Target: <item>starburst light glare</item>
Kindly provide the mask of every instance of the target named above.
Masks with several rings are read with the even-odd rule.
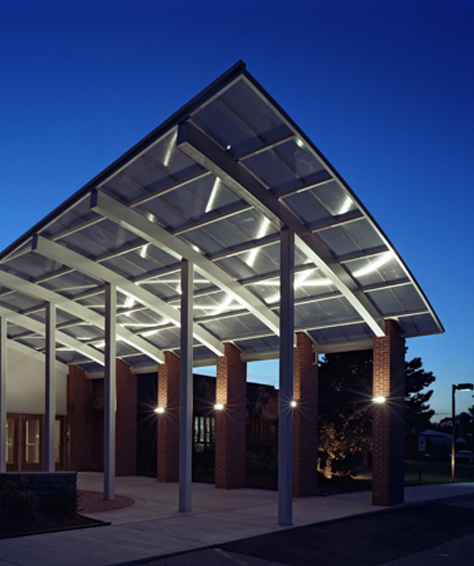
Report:
[[[220,181],[220,180],[217,176],[216,178],[213,185],[213,186],[209,199],[209,200],[206,206],[205,211],[206,213],[212,210],[214,206],[214,202],[215,202],[219,187]]]
[[[145,244],[144,244],[142,248],[140,248],[140,252],[139,253],[140,257],[144,259],[147,257],[147,250],[149,246],[149,243]]]
[[[215,316],[219,314],[225,310],[232,302],[233,301],[233,297],[229,295],[227,295],[223,302],[216,309],[212,314]]]
[[[373,402],[376,404],[384,404],[386,401],[386,397],[384,396],[377,396],[373,398]]]
[[[155,330],[151,330],[143,332],[141,334],[142,337],[149,337],[154,335],[160,331],[157,329],[153,329]]]
[[[165,408],[161,406],[160,406],[154,409],[154,411],[155,413],[160,414],[164,414],[165,410]]]
[[[176,129],[167,147],[163,161],[163,166],[168,167],[173,149],[176,143],[177,139],[177,129]]]
[[[339,216],[348,212],[353,202],[351,198],[348,196],[344,202],[339,212]]]
[[[264,218],[260,227],[259,231],[257,235],[257,239],[259,239],[263,238],[266,234],[270,222],[268,218]],[[255,261],[257,255],[260,250],[257,248],[255,248],[250,251],[247,261],[247,264],[251,267],[252,267]]]
[[[224,409],[224,405],[221,403],[216,403],[214,407],[215,410],[218,411],[222,411]]]
[[[394,251],[389,251],[380,256],[379,258],[374,261],[370,262],[369,264],[353,273],[353,277],[360,277],[366,275],[375,271],[384,265],[394,257]]]

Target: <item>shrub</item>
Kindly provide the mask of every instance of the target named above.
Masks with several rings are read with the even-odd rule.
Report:
[[[3,523],[7,521],[11,523],[27,522],[36,517],[38,509],[38,497],[33,491],[28,488],[28,483],[26,479],[19,476],[9,479],[5,479],[0,486],[0,518]]]

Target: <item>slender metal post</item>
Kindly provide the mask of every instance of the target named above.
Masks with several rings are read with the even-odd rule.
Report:
[[[291,404],[293,393],[294,321],[294,232],[286,227],[281,231],[280,250],[280,351],[279,374],[279,404],[278,439],[278,524],[283,525],[292,525],[293,446],[293,411]]]
[[[0,473],[6,473],[6,462],[7,440],[6,430],[7,414],[7,330],[7,319],[4,317],[0,317]]]
[[[181,264],[181,321],[180,352],[181,356],[180,363],[180,402],[179,425],[179,511],[191,511],[192,458],[192,406],[193,400],[193,264],[184,259]]]
[[[105,372],[104,395],[104,500],[113,500],[115,496],[115,409],[116,387],[116,334],[115,330],[116,324],[116,288],[114,284],[106,283],[105,286]]]
[[[456,435],[455,428],[456,430],[455,419],[455,396],[456,386],[454,383],[452,386],[452,443],[451,466],[451,482],[456,482],[455,475],[455,443]]]
[[[56,351],[55,347],[56,335],[56,305],[48,302],[45,306],[46,322],[45,343],[46,341],[45,376],[45,410],[44,433],[44,446],[43,450],[44,458],[44,470],[48,472],[55,472],[55,424],[56,408],[55,375],[55,363]]]

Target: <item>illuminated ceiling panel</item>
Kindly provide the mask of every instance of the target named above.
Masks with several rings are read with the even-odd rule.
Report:
[[[197,365],[209,362],[223,349],[223,341],[232,341],[242,352],[246,361],[279,355],[279,230],[286,225],[295,230],[295,329],[306,332],[319,352],[370,347],[374,335],[384,335],[384,317],[397,320],[405,337],[444,332],[440,322],[406,265],[360,201],[312,142],[239,62],[17,241],[0,254],[0,304],[13,311],[8,336],[38,353],[43,351],[44,301],[54,301],[60,310],[58,329],[69,344],[58,343],[58,358],[65,363],[77,363],[88,371],[99,371],[104,337],[104,281],[118,280],[118,353],[135,368],[145,368],[163,360],[163,350],[172,350],[179,354],[180,262],[184,258],[194,263],[194,360]],[[82,344],[77,353],[71,345]],[[96,352],[95,360],[86,354]]]

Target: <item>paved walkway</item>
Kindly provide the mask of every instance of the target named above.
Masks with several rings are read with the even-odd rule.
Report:
[[[192,484],[192,511],[187,513],[178,512],[178,484],[161,484],[152,478],[125,477],[116,479],[116,493],[135,499],[135,506],[87,515],[113,525],[11,539],[0,540],[0,566],[106,566],[157,557],[269,533],[281,532],[289,528],[277,526],[277,493],[268,491],[244,489],[238,490],[218,490],[207,484]],[[299,498],[294,500],[294,527],[330,521],[334,519],[374,513],[383,509],[371,506],[371,492],[364,492],[336,496]],[[406,504],[470,495],[474,495],[474,483],[406,488]],[[102,474],[80,473],[78,483],[80,489],[99,492],[102,488]]]

